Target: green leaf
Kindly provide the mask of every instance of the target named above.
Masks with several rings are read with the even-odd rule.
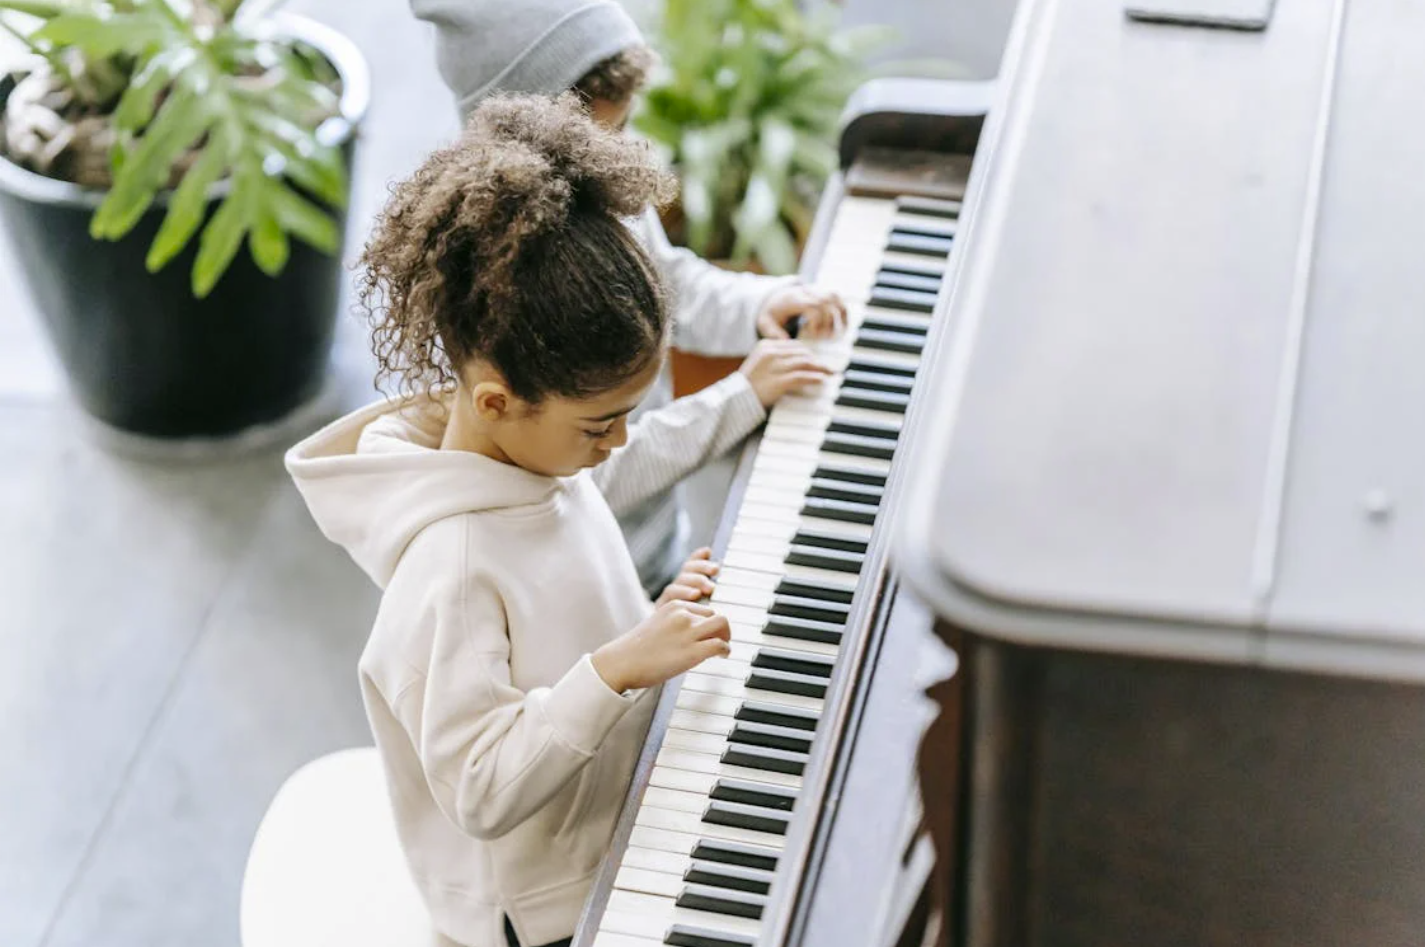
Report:
[[[762,230],[752,249],[765,271],[772,275],[782,275],[794,273],[797,268],[797,253],[795,244],[787,228],[779,222]]]
[[[287,236],[276,217],[272,212],[259,205],[255,222],[249,234],[249,246],[252,257],[260,269],[269,276],[276,276],[283,270],[289,257],[290,245]]]
[[[152,202],[158,190],[167,184],[172,164],[208,129],[213,120],[210,101],[195,94],[187,84],[178,85],[161,107],[148,129],[120,169],[113,186],[91,221],[91,234],[97,238],[119,239],[131,229]]]
[[[254,218],[260,169],[240,169],[235,178],[233,187],[203,230],[192,272],[192,291],[197,298],[204,298],[210,293],[230,264],[241,245],[244,234]]]
[[[163,45],[173,34],[165,18],[151,11],[145,10],[131,13],[110,13],[103,15],[84,13],[65,13],[51,18],[33,34],[35,39],[60,47],[70,46],[80,48],[88,57],[103,60],[122,52],[137,56],[152,47]]]
[[[183,249],[202,223],[206,213],[210,189],[221,177],[228,165],[228,142],[222,133],[222,126],[218,126],[198,160],[187,171],[170,200],[168,212],[148,252],[145,263],[149,272],[156,272],[168,263]]]
[[[138,132],[153,118],[159,95],[170,82],[175,75],[192,62],[195,56],[191,50],[184,48],[165,51],[151,58],[138,70],[121,97],[114,113],[114,124],[123,131]]]
[[[0,0],[0,9],[25,14],[43,19],[53,18],[63,13],[66,8],[66,4],[53,0]]]
[[[275,186],[267,195],[268,205],[283,229],[324,253],[333,254],[339,250],[341,242],[341,231],[333,218],[289,188],[279,182],[274,182]]]

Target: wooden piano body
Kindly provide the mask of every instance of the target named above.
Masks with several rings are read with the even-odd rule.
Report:
[[[897,528],[896,566],[940,616],[938,631],[959,651],[960,675],[943,690],[955,777],[925,801],[940,812],[951,942],[973,947],[1420,945],[1425,938],[1425,326],[1420,257],[1425,244],[1425,135],[1413,119],[1425,90],[1425,5],[1354,0],[1022,0],[997,103],[982,139],[939,320],[952,326],[950,344],[922,396],[936,420],[911,447],[913,477]]]

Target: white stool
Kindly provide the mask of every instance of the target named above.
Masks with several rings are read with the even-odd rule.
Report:
[[[240,933],[242,947],[429,947],[435,940],[429,917],[411,878],[397,840],[380,762],[374,747],[338,751],[304,765],[281,786],[259,825],[249,855],[241,888]]]

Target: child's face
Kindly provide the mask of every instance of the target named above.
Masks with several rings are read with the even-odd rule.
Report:
[[[522,402],[515,402],[490,428],[491,438],[511,462],[527,470],[550,476],[569,476],[584,468],[598,466],[627,441],[628,414],[642,401],[656,380],[662,361],[656,358],[647,368],[614,389],[583,399],[550,396],[535,409]]]
[[[633,104],[633,96],[629,96],[621,101],[616,102],[611,100],[599,98],[590,100],[589,107],[590,115],[595,122],[607,128],[621,132],[626,127]]]

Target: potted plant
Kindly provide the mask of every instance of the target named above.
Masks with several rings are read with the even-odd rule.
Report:
[[[793,272],[810,229],[822,187],[837,165],[835,138],[841,111],[849,95],[868,76],[863,57],[890,35],[884,27],[838,28],[839,10],[827,3],[804,4],[794,0],[666,0],[655,41],[662,59],[634,122],[636,128],[665,150],[681,179],[680,203],[665,221],[671,239],[723,264],[781,274]]]
[[[317,395],[324,380],[342,280],[341,252],[355,130],[368,106],[367,65],[350,41],[312,21],[271,13],[272,3],[237,0],[0,0],[0,27],[21,38],[32,54],[22,69],[0,80],[0,213],[78,401],[94,417],[124,431],[169,438],[225,436],[282,418]]]

